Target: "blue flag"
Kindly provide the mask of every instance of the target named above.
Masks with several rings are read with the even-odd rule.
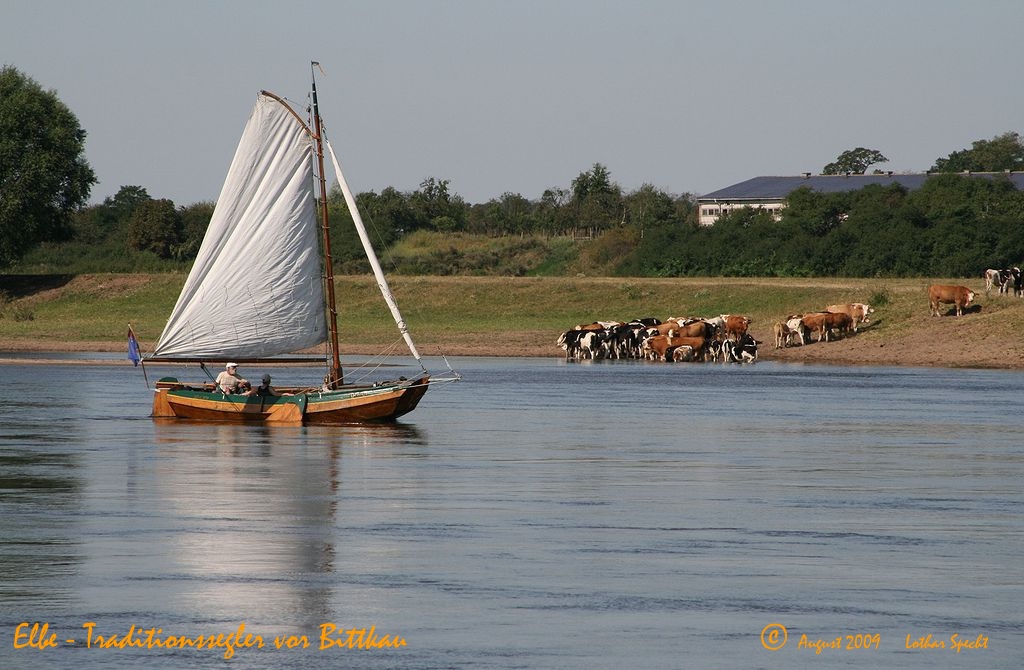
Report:
[[[128,358],[133,362],[134,366],[138,366],[141,360],[138,343],[132,330],[129,326],[128,333]]]

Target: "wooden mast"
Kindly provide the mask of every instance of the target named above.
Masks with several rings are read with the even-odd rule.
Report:
[[[343,382],[343,375],[340,360],[337,325],[337,315],[329,223],[326,181],[325,175],[321,120],[318,109],[318,104],[314,73],[312,67],[320,64],[312,61],[311,66],[312,90],[312,111],[320,193],[320,200],[326,287],[327,295],[328,324],[330,336],[331,358],[329,378],[327,384],[329,388],[338,388]]]
[[[320,195],[321,221],[325,270],[326,296],[331,353],[330,371],[326,382],[329,388],[339,388],[343,383],[343,374],[340,362],[337,325],[337,316],[332,258],[331,254],[329,220],[327,205],[326,177],[324,173],[323,146],[314,75],[312,87],[312,113],[314,121],[314,129],[310,129],[289,104],[279,96],[266,90],[262,90],[261,94],[274,99],[287,109],[314,141],[317,158]],[[319,65],[314,61],[312,65]]]

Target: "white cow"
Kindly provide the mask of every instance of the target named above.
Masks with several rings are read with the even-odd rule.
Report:
[[[989,295],[991,290],[994,286],[1000,290],[1000,293],[1002,293],[1003,280],[1001,271],[996,269],[986,269],[984,275],[986,284],[985,291],[987,296]]]
[[[790,341],[792,342],[794,338],[799,341],[800,346],[807,343],[809,334],[807,327],[803,324],[802,315],[790,315],[786,320],[784,325],[790,330]]]

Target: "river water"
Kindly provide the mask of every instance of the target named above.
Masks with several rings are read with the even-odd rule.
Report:
[[[148,417],[150,398],[140,371],[125,365],[3,365],[0,376],[0,668],[613,668],[1020,668],[1024,662],[1024,412],[1024,373],[1000,371],[831,367],[761,363],[751,366],[453,358],[464,381],[431,390],[416,411],[391,426],[278,428],[157,422]],[[176,648],[174,640],[218,635],[207,646]],[[275,372],[275,383],[300,382]],[[136,647],[102,646],[129,639]]]

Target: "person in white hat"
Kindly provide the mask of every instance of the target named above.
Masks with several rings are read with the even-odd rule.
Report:
[[[225,366],[225,370],[220,373],[216,379],[215,382],[219,390],[226,394],[242,392],[241,391],[249,385],[248,381],[236,375],[238,364],[229,361]]]

